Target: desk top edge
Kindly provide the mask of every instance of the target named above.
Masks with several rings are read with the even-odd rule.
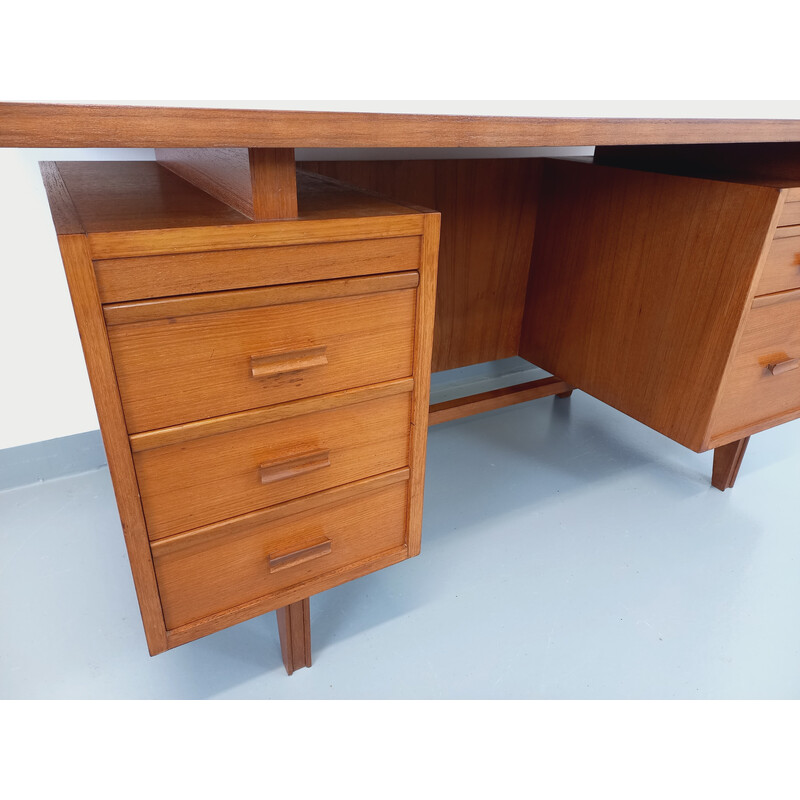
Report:
[[[334,148],[355,147],[438,147],[442,148],[572,146],[644,144],[680,144],[800,141],[800,120],[547,117],[509,117],[240,109],[16,103],[0,103],[0,147],[276,147]]]

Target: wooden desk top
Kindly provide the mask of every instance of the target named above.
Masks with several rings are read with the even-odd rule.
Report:
[[[308,148],[371,147],[497,147],[574,146],[642,144],[800,141],[800,120],[629,119],[466,116],[152,107],[0,103],[0,147],[304,147]]]

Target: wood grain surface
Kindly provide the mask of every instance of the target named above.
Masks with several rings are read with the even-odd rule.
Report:
[[[422,234],[422,215],[417,213],[403,215],[286,221],[278,222],[254,222],[248,225],[228,225],[96,233],[87,236],[93,259],[114,259],[131,257],[279,246],[413,236]]]
[[[407,483],[411,471],[406,467],[376,475],[319,492],[297,498],[182,533],[151,542],[152,553],[160,557],[175,554],[182,551],[195,549],[198,543],[202,543],[202,547],[206,547],[216,540],[225,540],[242,535],[246,535],[256,527],[261,527],[289,517],[296,517],[305,512],[335,504],[342,504],[367,492],[376,490],[399,483]]]
[[[300,218],[270,222],[241,221],[236,212],[201,192],[158,165],[100,165],[49,165],[43,169],[58,226],[77,233],[62,234],[65,264],[80,263],[75,312],[90,320],[88,338],[97,345],[94,388],[104,433],[116,419],[114,451],[109,456],[151,652],[156,653],[271,609],[307,608],[307,596],[419,553],[439,224],[439,215],[360,191],[328,178],[304,174]],[[169,571],[158,589],[151,555],[170,565],[214,550],[206,563],[225,585],[217,592],[214,576],[192,570],[176,584]],[[118,439],[122,408],[119,385],[132,420],[138,401],[164,411],[131,423],[135,434]],[[267,587],[241,578],[238,565],[270,576]],[[253,383],[271,384],[275,391],[244,399]],[[232,352],[238,365],[233,385],[226,374]],[[246,566],[234,549],[247,542]],[[166,627],[161,602],[171,596]],[[67,252],[75,240],[81,258]],[[95,281],[103,284],[104,307]]]
[[[245,148],[187,148],[159,149],[155,150],[158,162],[181,177],[254,220],[264,220],[296,217],[298,212],[295,159],[293,149]]]
[[[149,161],[70,161],[66,162],[46,162],[45,179],[52,183],[59,179],[74,208],[76,218],[81,222],[81,232],[92,234],[107,232],[156,231],[164,229],[208,226],[247,225],[254,221],[157,163]],[[302,220],[347,219],[409,214],[409,206],[388,199],[370,195],[336,181],[298,169],[297,182],[299,216]],[[57,214],[54,219],[57,226],[61,224],[62,214]],[[77,232],[73,230],[62,230],[57,227],[59,233]]]
[[[429,425],[434,425],[480,413],[554,395],[567,396],[571,393],[570,385],[555,376],[534,381],[442,402],[430,406]]]
[[[205,438],[135,453],[134,457],[150,539],[157,539],[308,494],[408,465],[411,395],[391,396],[245,428]],[[330,467],[267,484],[261,483],[260,466],[265,463],[319,450],[329,450]]]
[[[408,236],[400,238],[312,244],[253,249],[102,260],[94,262],[100,296],[104,303],[198,293],[324,280],[349,276],[374,275],[419,269],[421,237]]]
[[[286,284],[241,290],[199,293],[122,303],[106,304],[103,309],[106,322],[109,326],[225,312],[231,311],[306,303],[316,301],[383,293],[418,287],[420,275],[416,272],[399,273]]]
[[[167,648],[173,648],[289,604],[300,601],[321,592],[397,563],[408,557],[407,546],[401,545],[388,551],[367,557],[326,574],[316,576],[288,587],[276,594],[261,596],[174,629],[167,631]]]
[[[276,610],[279,638],[284,665],[288,675],[292,675],[295,670],[305,667],[310,668],[312,663],[310,615],[310,598],[305,598],[300,601]]]
[[[195,314],[188,316],[167,316],[151,321],[112,325],[108,330],[119,388],[130,434],[360,386],[402,378],[412,375],[416,290],[408,289],[390,292]],[[260,377],[253,374],[253,360],[289,354],[315,347],[325,347],[326,364]],[[267,290],[242,290],[242,294]],[[197,298],[188,297],[185,302],[192,304]]]
[[[778,224],[780,226],[800,226],[800,202],[787,202],[784,206]]]
[[[135,470],[126,430],[120,398],[114,377],[114,368],[85,237],[80,235],[61,235],[58,240],[85,358],[118,509],[148,646],[152,656],[167,649],[164,619],[151,556]]]
[[[407,483],[399,483],[394,485],[279,520],[244,527],[239,525],[235,534],[205,542],[201,536],[189,547],[163,554],[155,550],[155,564],[168,628],[172,629],[263,596],[273,596],[291,586],[330,573],[366,558],[404,546],[406,525]],[[325,555],[276,572],[269,569],[270,558],[320,544],[323,539],[330,542],[330,551]]]
[[[517,355],[536,217],[540,159],[497,159],[416,161],[304,162],[303,167],[403,201],[434,209],[441,214],[436,313],[432,361],[434,372]]]
[[[759,281],[756,293],[760,295],[800,288],[800,225],[779,229],[769,248],[766,262]]]
[[[761,258],[772,232],[781,189],[705,180],[564,161],[551,161],[545,171],[520,355],[695,451],[706,449],[711,412],[754,287]]]
[[[734,486],[750,437],[746,437],[715,449],[714,453],[712,473],[712,486],[722,491]]]
[[[318,395],[280,404],[178,425],[131,435],[130,440],[132,452],[137,452],[207,437],[325,410],[410,392],[414,386],[414,379],[410,377],[384,383],[354,388],[322,395]]]
[[[779,374],[772,374],[769,365],[800,357],[800,289],[761,298],[748,314],[742,337],[720,395],[720,399],[713,418],[711,444],[715,447],[765,429],[778,422],[785,422],[800,415],[800,369],[795,369]]]
[[[420,554],[425,476],[432,350],[434,334],[434,320],[437,278],[437,261],[439,249],[440,219],[439,214],[426,214],[424,221],[422,255],[420,266],[420,284],[416,292],[417,300],[414,334],[413,376],[414,380],[409,438],[409,463],[411,468],[407,522],[407,540],[408,556],[413,557]]]
[[[0,146],[9,147],[501,147],[644,144],[671,143],[800,141],[800,120],[738,120],[510,117],[221,109],[130,106],[2,103],[0,107]]]

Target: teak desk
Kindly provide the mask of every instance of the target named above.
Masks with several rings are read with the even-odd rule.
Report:
[[[750,435],[800,415],[800,121],[538,119],[0,104],[0,147],[155,147],[156,162],[47,163],[42,168],[87,363],[150,652],[157,653],[276,608],[286,669],[310,666],[309,595],[419,553],[427,425],[535,398],[584,390],[694,450],[715,449],[713,484],[721,490],[732,486]],[[533,147],[595,145],[594,159],[488,159],[295,162],[295,148]],[[430,370],[443,370],[520,355],[553,374],[553,378],[428,407]]]

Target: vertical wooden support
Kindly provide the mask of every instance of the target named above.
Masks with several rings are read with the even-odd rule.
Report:
[[[252,219],[259,220],[293,218],[298,216],[295,155],[292,148],[249,148],[249,156],[254,214]]]
[[[303,667],[311,667],[310,606],[309,597],[276,610],[281,649],[284,665],[288,675]]]
[[[565,399],[570,398],[573,392],[573,389],[569,389],[569,390],[555,394],[557,398]]]
[[[293,218],[298,216],[295,158],[293,148],[172,148],[168,149],[156,149],[156,157],[160,164],[194,185],[252,219],[257,221]]]
[[[746,437],[715,449],[712,474],[712,485],[723,492],[727,488],[733,488],[750,437]]]

